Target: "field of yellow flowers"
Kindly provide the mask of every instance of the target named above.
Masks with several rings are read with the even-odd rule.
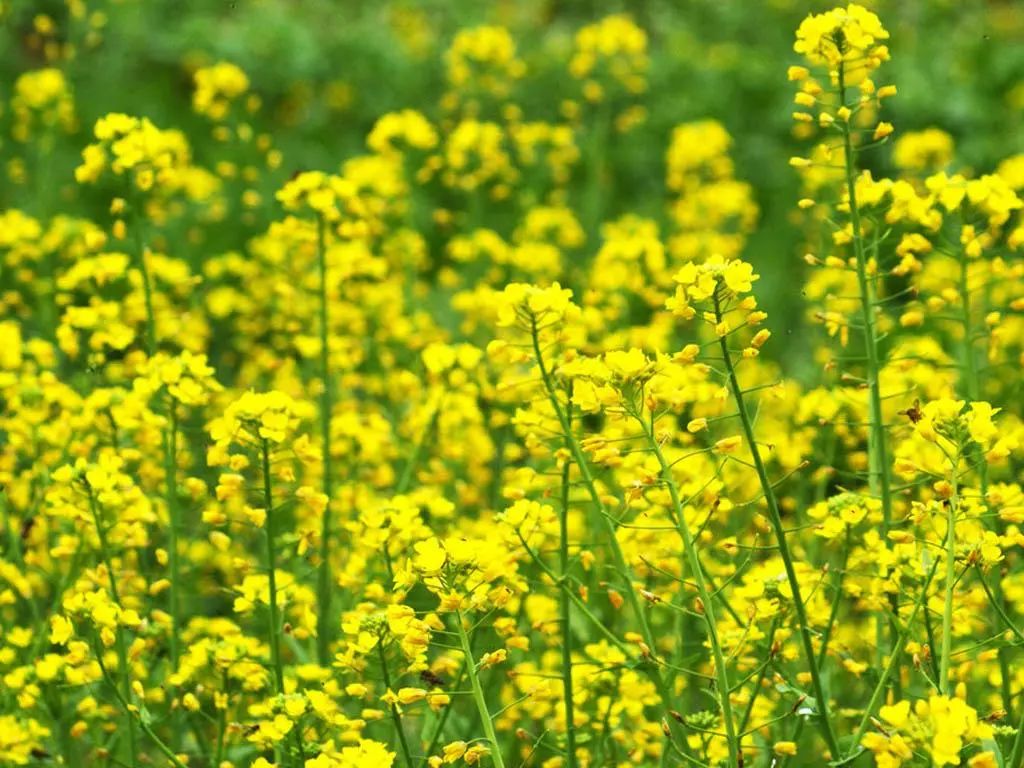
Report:
[[[1024,767],[1024,131],[1024,9],[1014,2],[724,3],[638,3],[631,14],[575,2],[334,4],[251,0],[214,9],[156,0],[4,0],[0,140],[0,766],[271,768],[923,767]],[[944,65],[958,73],[947,84],[930,78]]]

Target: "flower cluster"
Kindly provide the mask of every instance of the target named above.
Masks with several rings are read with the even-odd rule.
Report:
[[[472,27],[448,28],[453,14],[419,3],[349,4],[341,31],[317,16],[332,4],[260,3],[266,19],[189,7],[152,24],[167,4],[71,0],[40,9],[0,2],[0,17],[18,44],[0,52],[12,85],[0,115],[3,201],[0,241],[0,765],[316,768],[823,766],[1018,768],[1024,764],[1024,414],[1018,374],[1024,355],[1024,155],[999,158],[1007,138],[979,134],[1021,95],[1002,78],[924,110],[926,68],[900,84],[908,130],[899,136],[880,110],[897,91],[883,79],[889,57],[914,56],[894,0],[816,11],[796,28],[792,65],[753,57],[792,3],[637,4],[636,12],[583,20],[559,3],[482,6]],[[149,88],[95,96],[93,82],[140,36],[152,45]],[[971,24],[1011,39],[1015,21],[999,3],[956,8]],[[1013,71],[1013,46],[989,46],[1000,67]],[[788,166],[782,150],[793,138],[810,143]],[[211,50],[204,28],[231,32]],[[101,116],[84,137],[75,115]],[[946,2],[913,17],[954,13]],[[210,23],[171,24],[183,12]]]

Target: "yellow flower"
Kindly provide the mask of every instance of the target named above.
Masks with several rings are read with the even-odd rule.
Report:
[[[249,87],[249,80],[243,70],[237,66],[228,62],[220,62],[214,65],[197,70],[194,75],[196,89],[193,94],[192,104],[195,111],[217,121],[223,120],[227,115],[233,101],[245,93]]]
[[[743,438],[740,436],[731,436],[717,440],[713,447],[716,453],[725,454],[730,454],[735,452],[743,445]]]
[[[896,728],[902,728],[906,723],[910,713],[910,701],[904,700],[892,705],[883,705],[879,711],[879,716],[889,724]]]
[[[810,63],[834,69],[842,63],[846,68],[848,85],[858,85],[877,64],[888,57],[887,49],[879,43],[890,37],[876,15],[859,5],[851,3],[845,9],[837,8],[820,14],[808,16],[801,24],[796,33],[795,51],[804,55]]]
[[[723,277],[726,284],[734,293],[748,293],[752,288],[752,282],[758,279],[759,275],[754,274],[752,266],[748,263],[739,260],[735,260],[728,263],[723,270]]]
[[[605,354],[603,361],[613,375],[621,381],[631,381],[642,377],[649,372],[651,364],[642,350],[633,348],[625,351],[619,350],[609,352]]]
[[[56,645],[66,645],[74,634],[74,626],[66,617],[56,614],[50,617],[50,625],[51,629],[50,634],[49,641]]]
[[[417,543],[414,547],[416,554],[412,561],[415,569],[428,576],[437,575],[443,567],[448,557],[446,550],[437,537],[433,537]]]
[[[773,751],[776,756],[795,756],[797,753],[797,743],[790,741],[778,741],[773,746]]]
[[[972,439],[983,447],[988,447],[998,436],[998,431],[991,418],[999,412],[1001,408],[993,408],[988,402],[972,402],[966,416],[969,432]]]
[[[442,750],[444,759],[444,763],[448,764],[456,762],[464,756],[468,748],[468,744],[464,741],[455,741],[444,746]]]

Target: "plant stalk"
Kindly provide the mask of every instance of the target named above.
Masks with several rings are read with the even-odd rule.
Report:
[[[719,342],[730,388],[734,398],[742,428],[766,502],[780,557],[782,558],[795,609],[804,658],[812,679],[812,685],[816,699],[821,733],[833,757],[838,757],[840,753],[829,711],[829,707],[817,662],[809,627],[806,608],[793,562],[773,485],[769,478],[758,446],[742,389],[738,381],[731,353],[725,337],[720,337]],[[722,322],[721,300],[717,288],[713,296],[716,321]]]
[[[572,662],[571,600],[568,589],[561,589],[560,594],[560,622],[562,637],[562,672],[564,707],[564,714],[566,725],[566,765],[570,768],[577,768]],[[561,481],[560,540],[559,555],[561,580],[568,580],[570,567],[568,522],[570,498],[570,474],[571,462],[567,456],[563,462]],[[567,415],[569,429],[573,428],[571,409]],[[571,402],[572,390],[571,383],[566,394]],[[571,452],[568,435],[565,439],[566,448]]]
[[[491,715],[489,711],[484,693],[479,677],[469,638],[465,628],[461,611],[455,610],[455,621],[462,650],[465,657],[464,661],[466,672],[470,682],[473,696],[483,727],[486,737],[490,743],[491,749],[491,757],[496,768],[505,768],[504,762]]]
[[[317,216],[317,249],[319,276],[320,346],[320,372],[322,383],[320,410],[320,422],[322,449],[322,487],[327,499],[321,518],[320,553],[317,595],[318,601],[317,646],[318,659],[321,666],[328,666],[330,645],[332,639],[331,608],[332,589],[331,550],[332,526],[331,503],[333,488],[333,473],[330,430],[333,405],[333,384],[329,367],[329,300],[327,280],[326,245],[326,224],[322,215]]]

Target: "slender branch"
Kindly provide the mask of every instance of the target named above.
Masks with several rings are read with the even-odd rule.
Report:
[[[322,448],[322,490],[328,499],[321,516],[320,555],[317,595],[318,614],[317,631],[317,653],[321,666],[328,666],[330,645],[332,637],[331,602],[333,589],[331,565],[331,501],[333,490],[333,473],[330,429],[333,406],[333,383],[329,366],[329,301],[327,281],[326,242],[326,225],[323,215],[317,215],[317,251],[319,275],[320,347],[320,372],[322,383],[320,403],[320,424]]]
[[[271,659],[276,692],[284,695],[285,690],[280,647],[280,639],[281,623],[277,599],[276,576],[275,513],[273,501],[270,462],[270,447],[267,439],[262,439],[262,459],[264,503],[266,516],[265,525],[266,550],[268,578],[269,625],[268,629]]]
[[[949,673],[952,650],[952,634],[954,593],[957,579],[955,571],[956,557],[956,540],[955,527],[959,504],[958,491],[958,467],[960,459],[959,450],[952,462],[952,473],[951,482],[953,489],[952,495],[947,501],[947,530],[945,546],[946,550],[946,574],[939,677],[937,684],[941,693],[949,694]]]
[[[539,331],[535,317],[530,316],[530,329],[534,354],[546,392],[576,465],[597,512],[596,516],[604,530],[614,567],[626,580],[625,589],[627,601],[640,626],[641,636],[652,653],[657,646],[646,615],[642,608],[631,578],[630,571],[617,538],[615,526],[597,489],[586,458],[579,443],[572,435],[568,419],[561,404],[550,372],[545,364],[539,341]],[[645,670],[655,686],[665,708],[670,710],[673,696],[656,666],[647,663]],[[675,735],[679,737],[684,749],[688,749],[685,732],[674,718],[669,718],[668,722]]]
[[[730,698],[731,689],[726,661],[718,634],[717,623],[714,610],[714,599],[707,586],[703,568],[692,533],[686,520],[675,481],[653,430],[642,418],[638,417],[660,467],[662,478],[668,488],[674,511],[675,522],[683,542],[685,553],[703,608],[704,621],[713,656],[720,703],[729,753],[729,765],[740,766],[739,743]]]
[[[779,554],[782,559],[792,595],[804,657],[810,673],[818,710],[820,730],[833,757],[838,757],[840,753],[829,711],[829,705],[821,678],[810,632],[806,609],[787,540],[774,487],[768,476],[753,429],[743,392],[737,377],[731,353],[725,338],[720,338],[720,343],[728,380],[738,412],[743,431],[764,495]],[[713,295],[716,322],[722,322],[721,296],[717,287]]]
[[[480,717],[486,737],[490,743],[491,749],[491,757],[496,768],[505,768],[500,747],[478,673],[469,638],[465,628],[461,611],[455,610],[455,621],[460,642],[464,657],[465,668],[471,685],[474,700]]]
[[[392,703],[389,707],[405,764],[408,768],[412,768],[413,762],[410,749],[404,729],[400,713],[397,704]],[[383,679],[387,691],[391,692],[392,685],[384,645],[384,639],[382,635],[378,640],[378,650]]]
[[[577,766],[572,666],[571,600],[568,589],[562,589],[560,596],[560,626],[562,638],[562,671],[564,706],[564,714],[566,726],[566,765],[570,768]],[[568,520],[569,516],[569,499],[571,462],[567,456],[563,461],[561,484],[560,534],[559,553],[561,580],[568,580],[570,565]],[[572,423],[572,414],[571,409],[567,415],[569,430],[571,435]],[[571,382],[566,393],[571,403],[572,387]],[[569,444],[570,439],[568,433],[565,438],[566,448],[571,451]]]
[[[143,717],[135,712],[134,708],[126,697],[118,688],[105,665],[102,659],[102,652],[97,647],[96,654],[97,661],[104,678],[113,691],[129,723],[137,722],[142,730],[153,742],[161,753],[177,768],[187,768],[170,747],[160,739]],[[132,767],[139,764],[133,752]]]
[[[834,764],[834,768],[847,765],[857,758],[861,753],[860,743],[884,695],[886,687],[895,670],[899,665],[899,660],[909,639],[913,626],[922,607],[927,601],[927,593],[941,560],[937,557],[932,564],[919,596],[905,625],[898,637],[892,652],[871,696],[850,746],[850,751],[845,757]]]
[[[123,628],[118,620],[115,636],[116,651],[118,656],[119,673],[122,678],[122,690],[118,691],[115,684],[115,692],[125,705],[130,757],[132,766],[137,764],[137,744],[134,721],[131,711],[127,704],[131,696],[130,672]],[[114,602],[120,609],[121,603],[115,570],[110,559],[108,539],[100,518],[99,508],[91,487],[87,489],[90,509],[99,539],[101,559],[107,571],[111,595]]]

